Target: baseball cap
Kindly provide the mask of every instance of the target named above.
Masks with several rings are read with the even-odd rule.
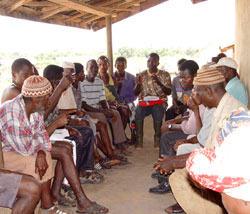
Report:
[[[236,71],[238,67],[238,66],[237,62],[233,59],[228,57],[224,57],[220,59],[217,64],[212,65],[209,67],[219,67],[224,66],[235,69]]]

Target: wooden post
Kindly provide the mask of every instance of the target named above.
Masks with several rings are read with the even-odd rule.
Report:
[[[107,43],[107,56],[109,60],[110,64],[109,71],[110,75],[114,76],[113,75],[113,59],[112,42],[112,25],[111,16],[107,16],[106,19],[106,27]]]
[[[236,22],[235,43],[235,58],[239,66],[238,69],[238,73],[239,71],[241,81],[243,82],[246,87],[248,91],[248,95],[250,95],[250,79],[249,70],[250,64],[249,57],[250,59],[250,54],[249,50],[250,46],[250,30],[249,26],[250,22],[250,1],[248,0],[237,0],[235,1],[236,5]],[[250,107],[250,96],[249,97],[248,107]]]

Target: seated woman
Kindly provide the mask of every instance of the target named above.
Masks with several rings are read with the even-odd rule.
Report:
[[[129,119],[131,112],[129,108],[126,104],[125,102],[120,100],[115,87],[115,81],[108,73],[109,62],[107,58],[108,57],[102,56],[100,58],[99,56],[97,63],[98,63],[99,73],[99,77],[103,80],[104,84],[105,87],[104,87],[106,98],[107,101],[111,108],[115,109],[115,110],[119,111],[123,124],[124,129],[126,129],[127,124],[129,121]],[[121,149],[125,149],[123,148],[118,148]],[[123,146],[125,145],[124,143]]]

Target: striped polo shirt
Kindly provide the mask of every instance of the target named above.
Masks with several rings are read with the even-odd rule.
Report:
[[[106,99],[105,97],[104,84],[102,80],[100,78],[96,77],[93,83],[86,80],[88,79],[84,78],[86,79],[82,82],[80,82],[81,94],[81,100],[84,101],[90,106],[94,108],[100,108],[99,103],[101,101]]]

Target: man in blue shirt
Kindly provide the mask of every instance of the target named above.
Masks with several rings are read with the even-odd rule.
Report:
[[[241,102],[246,106],[248,106],[248,93],[246,88],[237,75],[237,70],[238,66],[235,60],[231,58],[227,57],[224,57],[219,60],[219,62],[214,66],[218,67],[225,79],[226,83],[226,88],[225,86],[226,91],[237,99]]]

